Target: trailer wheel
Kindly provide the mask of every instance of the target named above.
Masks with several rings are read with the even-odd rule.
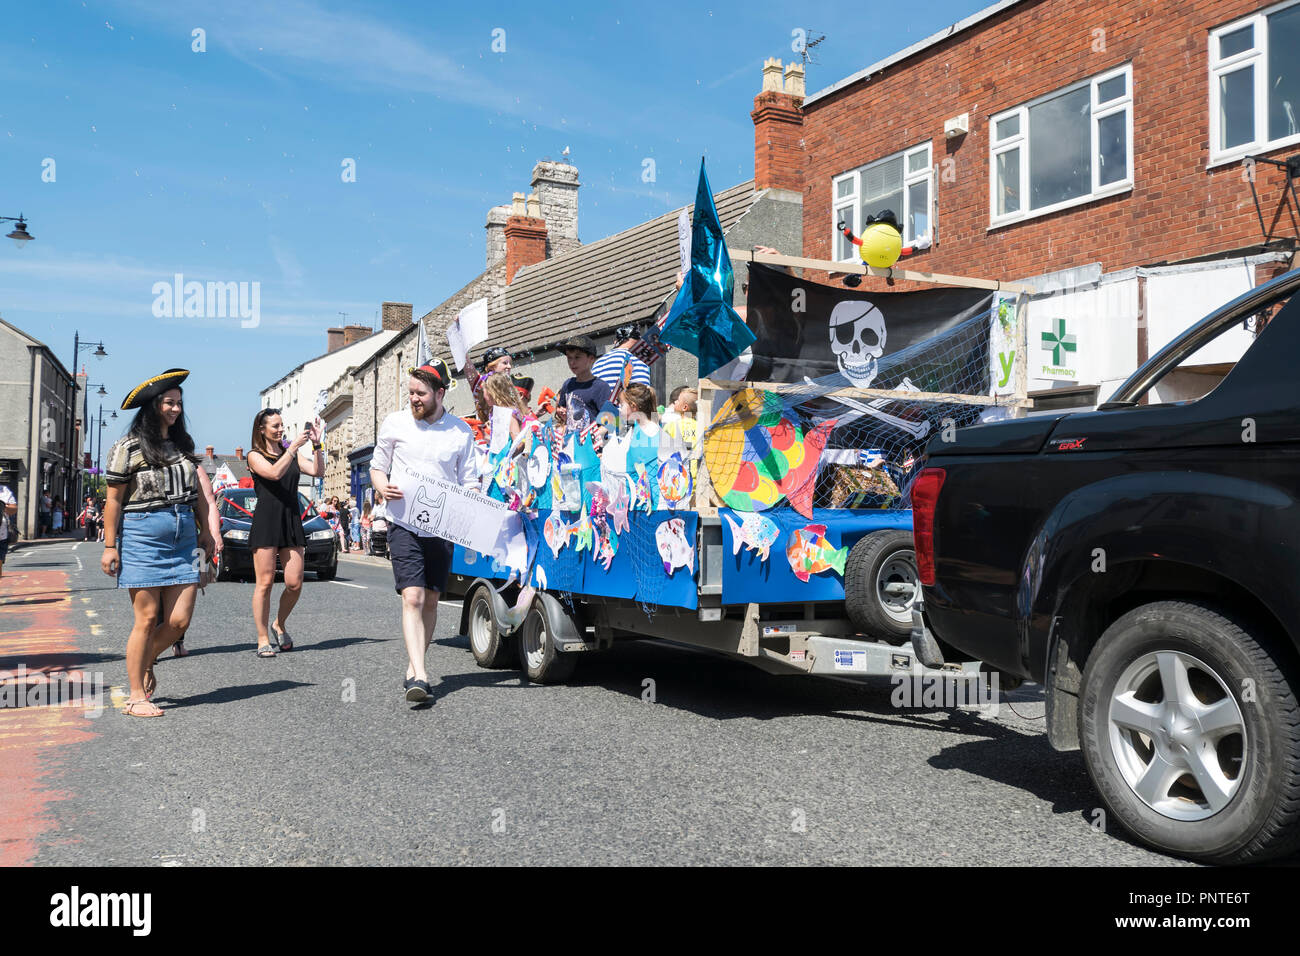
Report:
[[[512,667],[515,658],[514,637],[501,634],[494,616],[490,590],[486,587],[479,587],[472,596],[469,607],[467,628],[471,651],[479,667],[498,669]]]
[[[851,622],[865,633],[895,645],[901,645],[910,641],[912,608],[920,593],[919,575],[917,571],[913,538],[910,532],[896,529],[871,532],[854,544],[847,558],[844,575],[846,612]]]
[[[543,602],[536,599],[520,629],[519,651],[520,661],[528,681],[542,684],[563,683],[572,675],[576,663],[574,654],[562,654],[557,651]]]

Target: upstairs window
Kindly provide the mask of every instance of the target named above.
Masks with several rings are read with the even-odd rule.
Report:
[[[931,236],[933,185],[931,144],[926,143],[876,161],[836,177],[832,180],[832,220],[834,260],[839,261],[857,261],[857,250],[838,227],[841,221],[860,237],[868,217],[878,215],[885,210],[893,210],[902,228],[904,246]]]
[[[1263,151],[1300,141],[1300,4],[1292,0],[1211,31],[1209,45],[1210,129],[1210,162],[1235,160],[1253,152]]]
[[[1061,209],[1132,189],[1132,118],[1133,102],[1131,65],[1126,65],[997,115],[990,118],[990,227],[995,227]]]

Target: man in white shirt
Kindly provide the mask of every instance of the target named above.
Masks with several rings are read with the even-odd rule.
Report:
[[[378,502],[404,499],[404,490],[388,479],[415,471],[430,474],[472,490],[478,487],[473,431],[463,420],[445,411],[443,399],[452,379],[444,361],[438,360],[411,370],[408,386],[410,408],[387,415],[381,426],[370,466],[370,478]],[[425,659],[437,620],[437,606],[450,572],[453,547],[450,542],[434,536],[420,535],[389,514],[387,541],[397,592],[403,597],[402,625],[409,662],[404,688],[407,702],[424,702],[430,694]]]
[[[17,506],[16,499],[12,491],[6,486],[0,484],[0,577],[2,577],[4,560],[6,559],[10,532],[9,522],[17,513]]]

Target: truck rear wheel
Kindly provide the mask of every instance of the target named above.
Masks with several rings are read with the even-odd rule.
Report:
[[[853,624],[865,633],[895,645],[903,645],[911,639],[912,608],[920,592],[919,574],[917,570],[913,538],[910,532],[894,529],[871,532],[854,544],[847,558],[844,575],[846,613]]]
[[[492,606],[492,593],[488,587],[478,587],[470,599],[467,627],[471,650],[479,667],[498,669],[509,668],[514,664],[516,652],[514,637],[501,634],[497,625]]]
[[[519,651],[520,661],[528,681],[542,684],[561,683],[569,679],[573,672],[576,663],[574,654],[559,654],[552,636],[552,631],[543,602],[538,598],[532,605],[520,629]]]
[[[1112,815],[1131,833],[1159,850],[1210,863],[1239,864],[1281,856],[1300,846],[1300,712],[1293,675],[1259,635],[1214,608],[1188,602],[1162,601],[1136,608],[1119,618],[1104,633],[1087,661],[1079,698],[1081,742],[1088,771]]]

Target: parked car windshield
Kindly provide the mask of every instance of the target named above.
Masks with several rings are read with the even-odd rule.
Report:
[[[220,516],[228,518],[247,520],[256,510],[258,495],[252,489],[239,489],[220,492],[217,496]],[[307,512],[310,506],[310,501],[300,492],[298,496],[300,514]]]

